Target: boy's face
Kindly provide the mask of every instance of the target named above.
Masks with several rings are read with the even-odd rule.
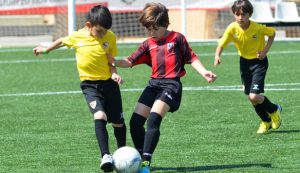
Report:
[[[146,30],[149,36],[153,38],[153,39],[157,41],[166,36],[167,32],[167,28],[165,27],[148,27],[150,28],[146,28]]]
[[[241,9],[239,10],[234,14],[236,22],[238,23],[241,28],[247,28],[249,25],[250,19],[249,21],[250,16],[249,13],[247,13],[243,12]]]
[[[90,26],[92,25],[87,25],[87,26],[90,31],[91,36],[93,36],[99,38],[103,38],[106,33],[107,33],[107,29],[106,29],[100,25]]]

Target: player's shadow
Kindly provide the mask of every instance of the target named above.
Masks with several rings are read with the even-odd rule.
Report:
[[[299,133],[300,131],[300,130],[278,130],[274,131],[271,131],[271,133]]]
[[[253,163],[255,164],[238,164],[220,165],[201,166],[189,167],[153,167],[150,169],[154,172],[159,173],[159,172],[163,173],[167,173],[184,172],[189,172],[202,171],[217,170],[221,170],[239,168],[258,167],[268,168],[272,168],[272,165],[269,163],[261,163],[257,164]]]

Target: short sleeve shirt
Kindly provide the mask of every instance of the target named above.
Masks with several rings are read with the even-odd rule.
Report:
[[[67,47],[75,49],[76,53],[77,68],[79,73],[80,80],[84,81],[85,80],[93,80],[91,81],[100,80],[105,80],[110,79],[111,75],[107,53],[111,54],[112,56],[116,56],[117,52],[116,37],[112,31],[108,30],[105,36],[101,39],[96,37],[91,36],[89,31],[85,28],[84,28],[77,31],[70,35],[63,38],[62,41]]]
[[[237,22],[234,22],[229,25],[226,29],[222,37],[219,41],[219,46],[224,47],[224,48],[231,42],[233,42],[238,51],[239,55],[246,59],[253,59],[257,58],[257,54],[264,49],[266,44],[265,41],[265,36],[274,36],[275,32],[275,29],[271,27],[267,27],[264,25],[256,23],[257,22],[250,21],[250,25],[248,29],[244,30],[239,26]]]
[[[176,78],[184,76],[186,73],[184,66],[185,64],[189,64],[199,58],[196,55],[192,50],[189,45],[185,37],[181,34],[177,32],[171,31],[166,37],[161,39],[157,41],[152,38],[149,38],[142,43],[139,47],[128,59],[133,65],[146,64],[152,67],[152,71],[151,78]]]

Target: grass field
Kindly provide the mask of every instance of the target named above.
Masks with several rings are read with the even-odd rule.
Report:
[[[187,74],[182,80],[184,87],[182,102],[179,111],[168,115],[164,120],[161,127],[161,138],[153,157],[152,170],[156,173],[196,172],[229,173],[263,173],[300,173],[300,167],[300,76],[300,42],[275,42],[269,54],[269,69],[266,80],[266,94],[270,100],[280,103],[283,107],[283,124],[279,129],[266,135],[257,135],[256,131],[259,124],[259,120],[240,88],[240,83],[238,57],[233,46],[225,50],[221,65],[216,68],[212,66],[216,43],[195,43],[190,45],[207,68],[214,71],[218,76],[217,82],[209,84],[202,78],[187,64]],[[7,173],[94,173],[99,172],[99,151],[95,137],[93,120],[79,88],[79,82],[73,50],[60,49],[45,56],[34,57],[31,48],[5,49],[1,48],[0,52],[0,143],[0,172]],[[127,125],[136,102],[150,75],[150,69],[145,64],[129,69],[118,69],[125,81],[121,87],[124,111]],[[119,45],[119,57],[127,56],[135,49],[137,45]],[[116,148],[111,126],[109,126],[111,149],[112,153]],[[128,145],[132,146],[131,138],[128,131]]]

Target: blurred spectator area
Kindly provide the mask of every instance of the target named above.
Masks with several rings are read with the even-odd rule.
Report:
[[[1,40],[9,37],[18,39],[28,37],[32,39],[40,37],[46,40],[39,39],[38,42],[51,41],[68,34],[68,23],[67,0],[0,0],[0,46],[2,45]],[[234,0],[186,0],[186,34],[187,39],[193,41],[201,40],[218,39],[223,33],[225,29],[234,19],[231,10],[231,6]],[[146,34],[144,29],[139,22],[139,17],[145,2],[138,0],[116,0],[112,1],[94,0],[76,0],[76,29],[82,28],[85,24],[85,18],[86,14],[92,6],[100,4],[108,6],[112,13],[113,21],[112,29],[117,35],[118,41],[125,42],[137,39],[145,38]],[[181,32],[182,26],[180,0],[172,0],[172,2],[167,0],[152,0],[151,2],[157,1],[166,5],[169,9],[170,24],[169,29]],[[280,37],[287,37],[300,38],[300,26],[286,27],[276,26]],[[274,15],[274,4],[277,0],[264,0],[269,2]],[[292,0],[297,4],[298,12],[300,8],[300,0]]]

